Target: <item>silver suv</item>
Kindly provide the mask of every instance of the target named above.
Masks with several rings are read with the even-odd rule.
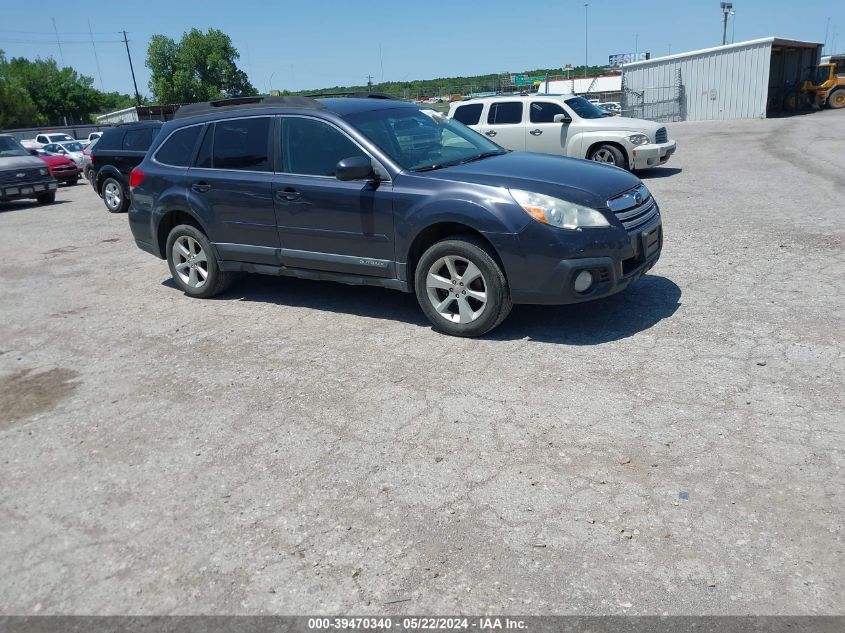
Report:
[[[658,123],[641,119],[613,116],[584,98],[570,95],[535,94],[527,96],[498,96],[451,103],[449,116],[494,140],[498,144],[510,150],[540,152],[593,160],[632,170],[645,169],[665,164],[676,150],[676,141],[669,140],[666,128]]]

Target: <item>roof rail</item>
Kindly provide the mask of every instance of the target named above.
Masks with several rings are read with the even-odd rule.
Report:
[[[312,98],[331,97],[363,98],[394,100],[404,100],[402,99],[385,93],[367,92],[334,92],[332,93],[309,94],[304,96]]]
[[[174,115],[174,119],[178,119],[232,109],[233,110],[276,107],[321,109],[325,107],[317,101],[308,97],[288,96],[256,96],[254,97],[241,97],[189,104],[180,106]]]

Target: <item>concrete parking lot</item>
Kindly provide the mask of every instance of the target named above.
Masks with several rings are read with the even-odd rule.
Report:
[[[665,249],[658,265],[628,291],[600,302],[570,307],[517,306],[500,329],[478,341],[450,338],[431,331],[412,296],[381,289],[268,277],[246,277],[217,300],[190,300],[172,286],[166,264],[135,248],[124,215],[110,215],[88,185],[60,189],[55,206],[13,203],[0,206],[0,613],[179,614],[199,613],[842,614],[845,610],[843,386],[845,382],[844,113],[828,111],[785,119],[668,125],[680,148],[667,167],[643,175],[664,209]]]

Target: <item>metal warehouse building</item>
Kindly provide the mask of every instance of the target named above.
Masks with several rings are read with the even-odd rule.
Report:
[[[623,66],[623,111],[625,115],[663,121],[741,119],[765,117],[784,108],[784,103],[800,86],[808,67],[819,63],[822,44],[770,37],[631,63]]]

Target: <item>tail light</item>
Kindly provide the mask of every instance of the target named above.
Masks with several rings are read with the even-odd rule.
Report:
[[[144,172],[136,167],[130,173],[130,189],[134,189],[142,183],[144,176]]]

